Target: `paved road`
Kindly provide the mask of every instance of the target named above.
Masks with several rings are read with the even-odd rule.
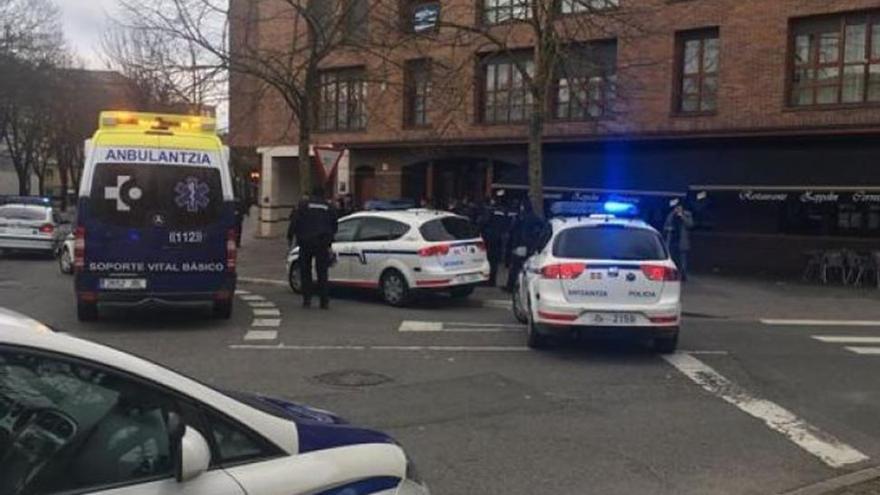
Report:
[[[880,347],[880,327],[806,324],[767,325],[754,320],[687,319],[683,327],[682,353],[665,359],[638,345],[590,342],[543,352],[526,351],[521,329],[504,308],[500,291],[488,308],[475,301],[458,302],[436,296],[404,310],[385,307],[369,294],[345,293],[333,300],[331,311],[303,310],[285,287],[241,284],[232,321],[217,321],[198,314],[152,310],[117,312],[94,324],[79,324],[75,318],[70,277],[59,274],[53,260],[3,257],[0,261],[0,304],[33,316],[59,329],[146,356],[216,385],[281,395],[335,411],[352,420],[391,432],[413,453],[436,494],[474,494],[742,494],[779,493],[878,463],[880,456],[880,357],[857,347]]]

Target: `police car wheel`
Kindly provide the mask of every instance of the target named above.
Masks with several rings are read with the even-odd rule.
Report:
[[[677,348],[678,340],[678,333],[676,333],[672,336],[668,337],[659,337],[654,339],[653,344],[654,350],[662,354],[670,354],[675,352]]]
[[[545,349],[549,347],[550,343],[550,337],[541,334],[537,324],[530,319],[528,323],[527,334],[527,347],[534,349]]]
[[[528,323],[528,317],[526,313],[522,307],[520,300],[519,288],[517,285],[512,293],[512,307],[513,313],[518,322],[525,324]]]
[[[403,306],[409,301],[409,288],[405,278],[399,271],[392,269],[386,271],[382,276],[380,286],[383,299],[387,304],[394,306]]]
[[[288,281],[291,288],[293,292],[297,294],[301,294],[302,290],[301,280],[299,267],[298,262],[293,262],[290,267],[288,275]]]
[[[60,271],[64,274],[69,274],[73,273],[73,261],[70,253],[68,249],[64,248],[61,251],[59,258],[59,265]]]
[[[474,286],[467,286],[465,287],[458,287],[450,289],[450,294],[452,298],[459,299],[463,299],[469,297],[474,291]]]
[[[214,302],[213,306],[212,311],[214,317],[220,319],[230,319],[232,315],[232,301],[223,301],[221,302]]]
[[[91,303],[77,302],[77,317],[79,321],[83,322],[87,322],[96,321],[98,318],[98,311],[97,304]]]

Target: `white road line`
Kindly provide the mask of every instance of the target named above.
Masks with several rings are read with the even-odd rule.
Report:
[[[277,339],[278,332],[273,330],[250,330],[245,334],[244,339],[246,341],[260,341],[273,340]]]
[[[270,316],[276,316],[280,317],[281,315],[280,310],[276,308],[272,308],[264,309],[254,308],[252,311],[254,316],[263,316],[261,317]]]
[[[263,278],[247,277],[238,277],[238,281],[243,283],[247,283],[267,285],[281,286],[286,287],[288,286],[288,282],[284,280],[268,279]]]
[[[857,344],[880,344],[880,337],[849,336],[826,336],[814,335],[812,338],[819,341],[827,343]]]
[[[844,348],[847,350],[861,355],[880,355],[880,347],[871,347],[853,346],[849,346]]]
[[[865,327],[880,327],[880,321],[876,320],[824,320],[802,319],[759,319],[762,324],[774,326],[842,326]]]
[[[274,308],[276,304],[270,301],[248,301],[248,305],[253,308]]]
[[[410,320],[406,320],[400,323],[398,331],[401,332],[522,332],[526,327],[522,325],[485,323],[459,322],[414,321]]]
[[[837,468],[869,460],[868,456],[804,421],[782,407],[768,400],[752,397],[748,392],[693,356],[682,353],[663,356],[665,360],[701,387],[750,415],[764,422],[769,428],[780,433],[804,450],[817,457],[831,467]]]
[[[503,309],[512,309],[512,302],[509,300],[483,300],[482,305],[483,307]]]
[[[418,352],[422,351],[445,352],[483,353],[496,352],[504,353],[529,352],[530,348],[524,347],[502,346],[389,346],[325,345],[310,346],[306,345],[258,345],[238,344],[228,346],[232,349],[253,350],[277,350],[300,351],[385,351]]]
[[[718,350],[682,350],[681,352],[688,354],[697,355],[728,355],[730,351]]]
[[[251,327],[279,327],[281,322],[281,318],[255,318],[252,322]]]
[[[243,295],[250,294],[250,292],[246,290],[236,289],[235,294],[238,295]]]
[[[239,296],[242,300],[247,301],[264,301],[265,299],[263,296],[254,294],[246,294],[248,295],[243,295]]]

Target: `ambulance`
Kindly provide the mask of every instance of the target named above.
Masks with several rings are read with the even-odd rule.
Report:
[[[209,306],[217,318],[230,318],[236,282],[236,228],[232,180],[228,164],[228,152],[217,135],[215,119],[205,117],[125,112],[103,112],[100,116],[99,129],[85,145],[85,160],[79,195],[73,254],[77,315],[82,322],[98,319],[100,307],[158,305],[187,306]]]

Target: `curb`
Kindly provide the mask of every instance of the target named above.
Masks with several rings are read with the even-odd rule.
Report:
[[[880,479],[880,466],[874,466],[858,471],[850,473],[790,491],[781,493],[780,495],[825,495],[833,491],[845,488],[876,479]]]

